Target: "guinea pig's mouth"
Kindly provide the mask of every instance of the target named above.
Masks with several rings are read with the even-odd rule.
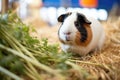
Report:
[[[72,41],[69,36],[65,36],[65,41],[69,42]]]
[[[66,37],[65,42],[67,44],[72,44],[73,42],[71,39]]]
[[[64,42],[67,44],[72,44],[74,42],[72,40],[68,40]]]
[[[67,44],[72,44],[73,42],[73,41],[70,36],[64,36],[64,39],[63,39],[59,37],[59,39],[62,43]]]
[[[69,39],[64,40],[67,42],[68,42],[72,41]]]
[[[73,41],[69,39],[65,39],[65,40],[60,39],[60,41],[64,44],[73,44]]]

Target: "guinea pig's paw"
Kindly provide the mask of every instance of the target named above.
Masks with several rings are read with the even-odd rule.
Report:
[[[69,52],[70,48],[70,46],[69,45],[61,44],[61,49],[65,52]]]

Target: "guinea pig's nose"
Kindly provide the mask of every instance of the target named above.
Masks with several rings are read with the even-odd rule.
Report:
[[[67,35],[70,35],[72,33],[70,32],[67,32],[63,34]]]

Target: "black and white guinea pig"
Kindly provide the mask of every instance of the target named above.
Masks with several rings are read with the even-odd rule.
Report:
[[[58,36],[61,43],[61,47],[63,51],[68,52],[76,53],[82,56],[87,54],[92,51],[98,49],[96,50],[101,50],[102,47],[105,41],[105,33],[103,28],[99,21],[91,17],[87,17],[83,14],[76,12],[68,12],[68,13],[60,15],[58,18],[58,22],[61,22],[62,23],[58,31]]]

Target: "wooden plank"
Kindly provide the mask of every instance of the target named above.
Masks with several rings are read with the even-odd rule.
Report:
[[[6,13],[8,9],[8,4],[9,6],[8,2],[9,4],[9,0],[2,0],[2,14]]]

